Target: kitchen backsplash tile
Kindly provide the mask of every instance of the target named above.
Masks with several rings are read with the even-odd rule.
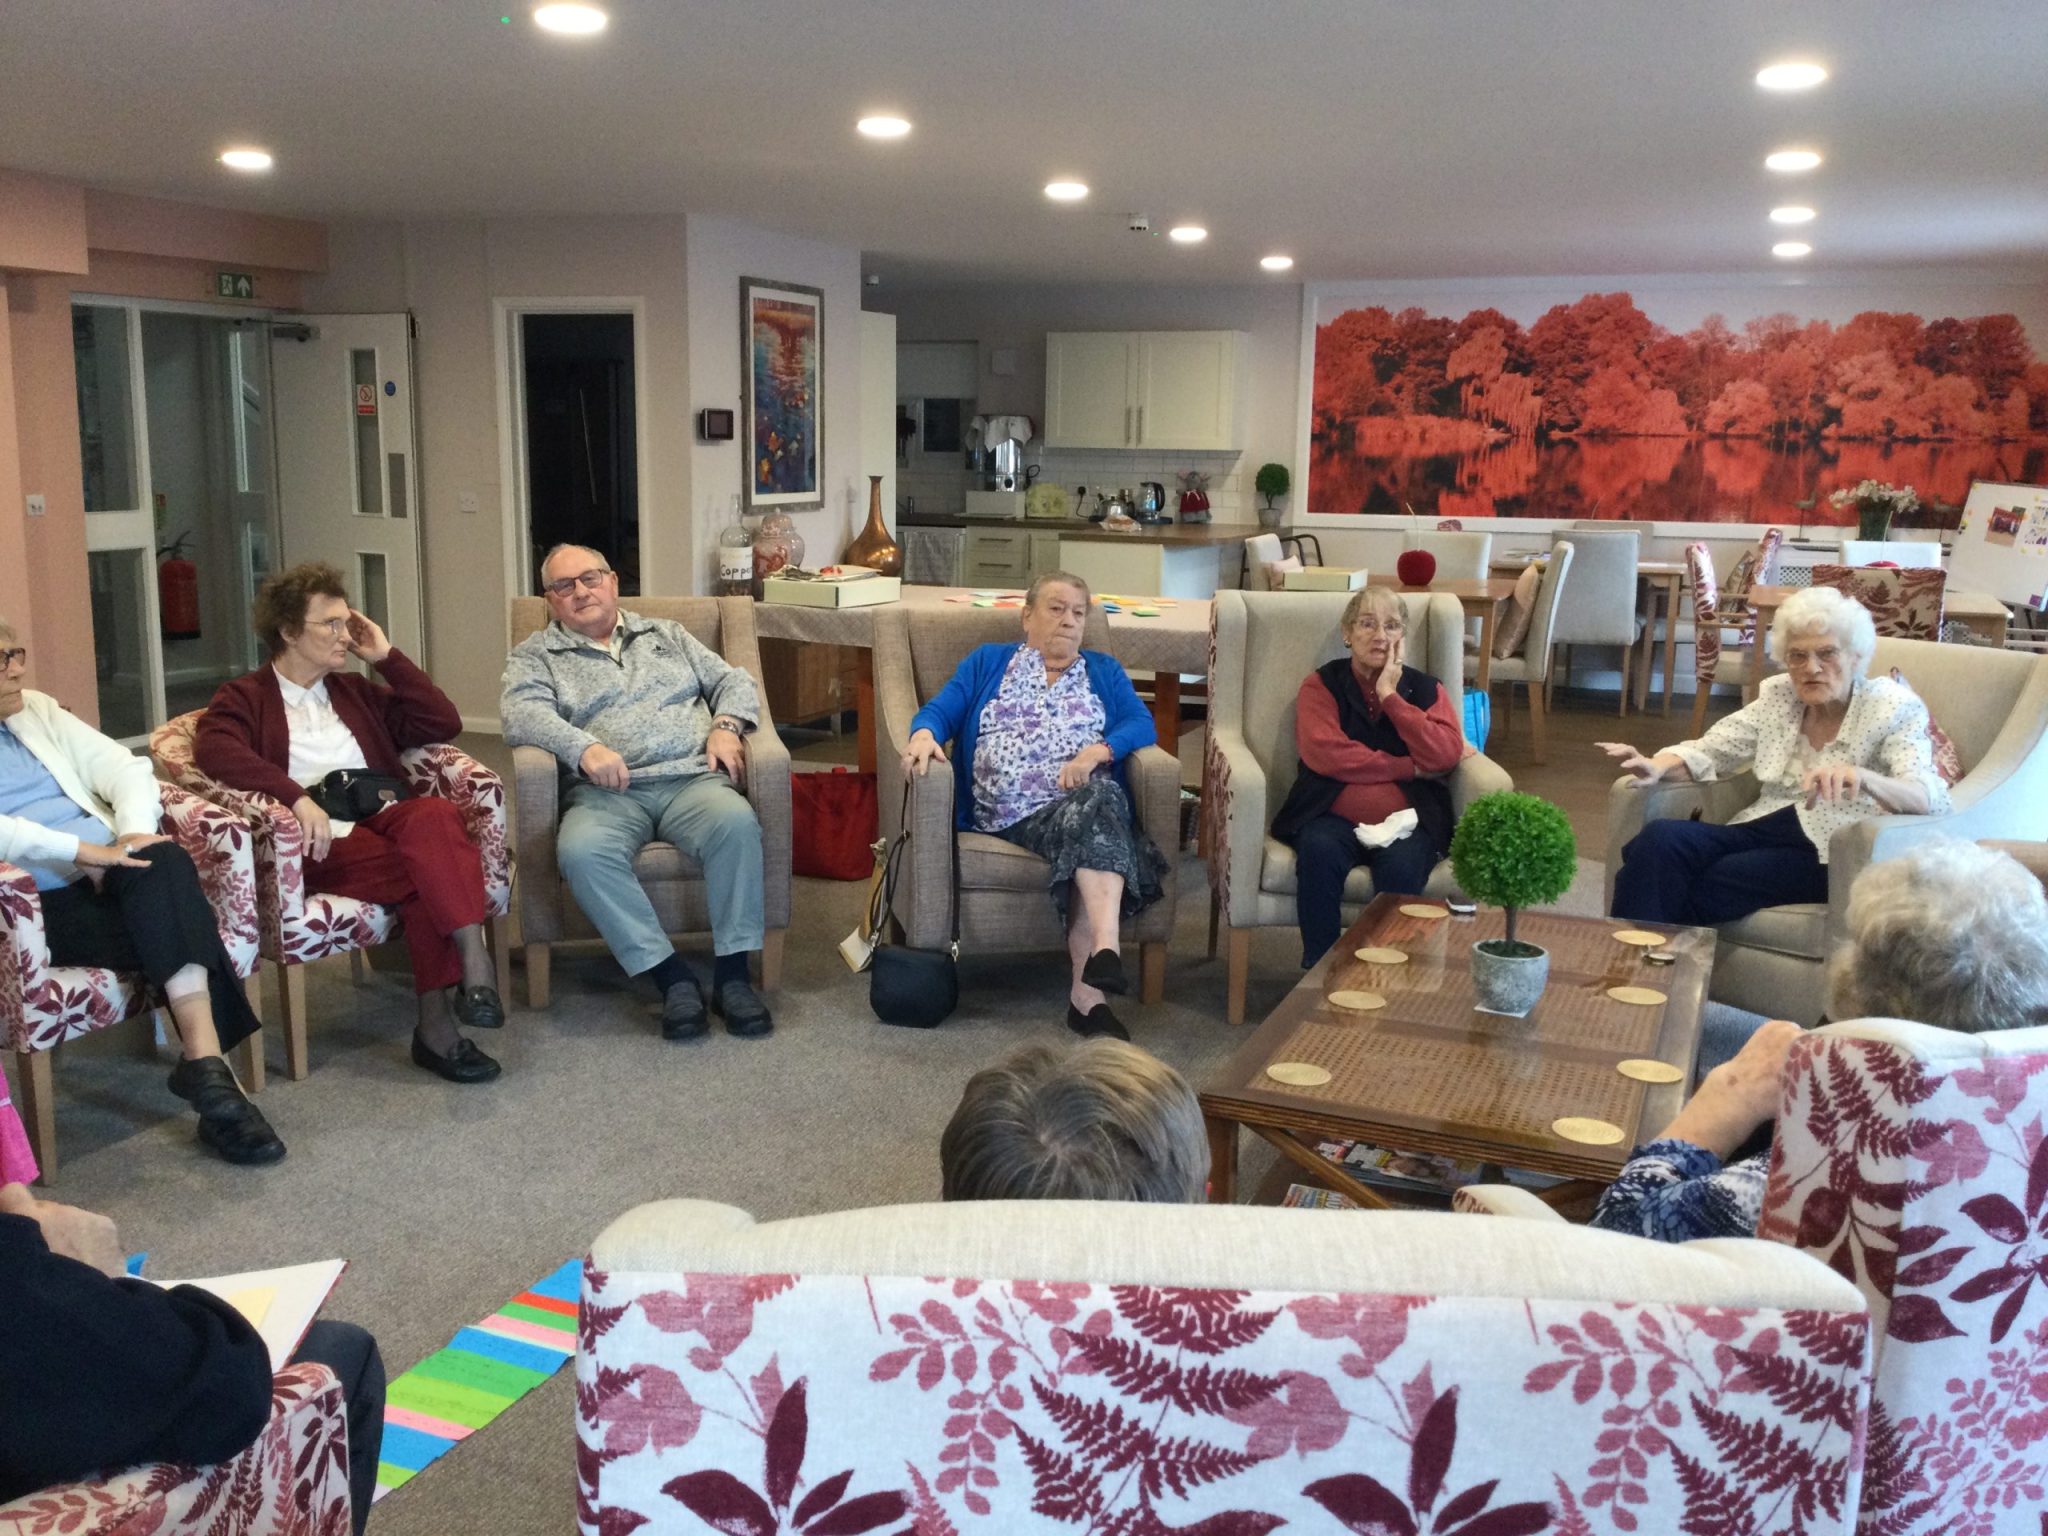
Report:
[[[1134,489],[1143,481],[1159,481],[1166,486],[1169,508],[1178,510],[1179,475],[1193,470],[1208,473],[1211,520],[1221,523],[1255,522],[1257,500],[1238,453],[1154,453],[1130,450],[1045,449],[1035,459],[1027,451],[1026,462],[1041,464],[1040,480],[1062,486],[1072,496],[1077,486],[1087,485],[1089,507],[1097,492]],[[967,490],[979,488],[979,480],[967,470],[928,460],[911,467],[898,466],[896,488],[899,504],[912,497],[920,514],[961,515]]]

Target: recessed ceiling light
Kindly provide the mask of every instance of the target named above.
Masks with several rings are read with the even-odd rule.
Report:
[[[1772,255],[1782,259],[1796,259],[1806,257],[1811,253],[1812,247],[1808,243],[1797,241],[1787,241],[1774,244],[1772,248]]]
[[[1185,224],[1175,226],[1169,230],[1169,238],[1177,243],[1186,244],[1199,243],[1207,238],[1209,232],[1200,225]]]
[[[1755,77],[1755,83],[1761,88],[1774,91],[1795,91],[1809,89],[1819,85],[1828,78],[1827,69],[1815,63],[1787,61],[1770,65],[1760,70]]]
[[[1044,185],[1044,195],[1056,201],[1069,202],[1079,201],[1088,195],[1089,189],[1085,183],[1075,180],[1056,180]]]
[[[1822,162],[1822,156],[1815,151],[1803,149],[1784,149],[1767,154],[1764,163],[1767,169],[1777,172],[1786,173],[1804,172],[1818,167]]]
[[[879,139],[894,139],[906,136],[911,130],[912,124],[904,118],[890,115],[874,115],[859,119],[856,125],[857,131],[867,137]]]
[[[258,172],[268,170],[273,166],[273,156],[268,152],[257,148],[243,147],[226,150],[219,156],[220,162],[231,168],[246,172]]]
[[[582,3],[548,3],[538,7],[532,12],[534,23],[544,30],[564,35],[587,36],[603,31],[608,23],[608,15],[596,6]]]
[[[1801,224],[1812,221],[1817,215],[1814,209],[1803,205],[1783,205],[1770,210],[1769,217],[1772,222],[1783,224]]]
[[[1294,264],[1293,257],[1282,254],[1271,254],[1261,258],[1260,265],[1264,270],[1276,272],[1290,270]]]

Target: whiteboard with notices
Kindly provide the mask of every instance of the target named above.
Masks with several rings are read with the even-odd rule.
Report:
[[[2038,611],[2048,610],[2048,487],[1973,481],[1949,557],[1949,589],[1982,593]]]

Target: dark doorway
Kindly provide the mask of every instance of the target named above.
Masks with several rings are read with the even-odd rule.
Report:
[[[537,591],[539,564],[549,547],[562,542],[585,544],[604,553],[619,576],[621,593],[640,593],[640,567],[633,317],[623,313],[523,314],[521,322],[529,520],[529,569]]]

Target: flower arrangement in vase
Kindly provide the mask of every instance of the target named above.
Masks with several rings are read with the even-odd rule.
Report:
[[[1859,541],[1882,541],[1887,538],[1893,521],[1900,516],[1907,516],[1918,510],[1920,502],[1912,486],[1899,487],[1866,479],[1852,488],[1839,489],[1830,495],[1829,502],[1838,509],[1854,507],[1857,515]]]

